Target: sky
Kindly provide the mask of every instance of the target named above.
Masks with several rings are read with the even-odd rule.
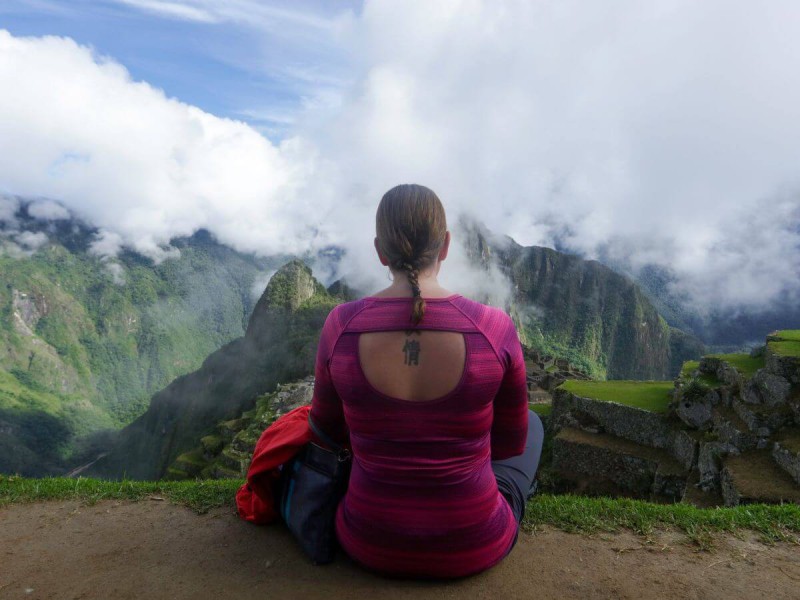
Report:
[[[792,0],[777,0],[757,7],[748,1],[612,0],[606,3],[486,0],[323,2],[232,0],[3,0],[0,13],[0,194],[56,199],[102,229],[95,251],[111,256],[124,244],[160,260],[170,256],[169,238],[205,228],[238,250],[263,254],[318,252],[337,245],[345,254],[336,272],[369,289],[387,281],[372,253],[375,208],[382,194],[398,182],[429,185],[443,201],[451,223],[464,213],[523,244],[555,247],[636,270],[650,263],[667,269],[676,277],[671,288],[697,310],[724,309],[756,311],[781,298],[800,303],[800,10]],[[479,281],[457,251],[450,260],[449,287],[498,286],[498,280]]]

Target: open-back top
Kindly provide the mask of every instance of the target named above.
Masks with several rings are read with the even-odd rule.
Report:
[[[349,556],[366,567],[388,574],[430,577],[455,577],[483,571],[503,558],[513,543],[518,526],[507,502],[499,492],[490,461],[522,454],[527,433],[527,392],[525,367],[518,335],[509,316],[501,310],[456,295],[427,299],[424,317],[416,327],[410,324],[412,298],[366,298],[342,304],[333,309],[324,324],[318,349],[311,414],[317,424],[334,439],[349,440],[354,455],[348,490],[337,510],[336,529],[339,542]],[[359,362],[358,341],[359,333],[413,329],[462,332],[467,353],[460,382],[450,392],[431,400],[409,400],[391,397],[374,388],[367,380]]]

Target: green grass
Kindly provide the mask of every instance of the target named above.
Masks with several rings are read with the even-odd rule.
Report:
[[[695,360],[684,361],[682,366],[679,378],[689,382],[692,378],[691,374],[699,368],[699,361]],[[700,373],[696,378],[702,383],[710,387],[716,387],[720,386],[722,382],[719,381],[715,375],[706,373]]]
[[[777,331],[775,335],[782,340],[787,341],[795,341],[800,342],[800,329],[792,330],[781,330]]]
[[[685,379],[691,379],[691,373],[699,368],[699,360],[688,360],[683,363],[680,374],[680,378]]]
[[[552,404],[539,404],[529,404],[530,409],[532,410],[540,416],[547,416],[551,414],[552,410]]]
[[[768,343],[768,347],[778,355],[800,357],[800,341],[790,340],[772,341]]]
[[[597,381],[567,380],[558,387],[579,396],[617,403],[633,407],[660,413],[666,412],[671,399],[674,385],[672,381],[639,381],[619,380]]]
[[[750,357],[749,354],[741,353],[732,353],[730,354],[710,354],[706,356],[720,359],[730,364],[740,372],[744,376],[748,378],[753,376],[757,370],[765,367],[765,360],[763,356],[755,357]]]
[[[523,524],[526,531],[532,531],[541,525],[550,525],[569,532],[583,533],[614,532],[624,528],[646,536],[656,530],[675,529],[685,532],[693,541],[704,547],[709,545],[709,536],[715,533],[725,532],[734,533],[741,530],[751,530],[760,534],[765,541],[789,541],[800,544],[800,506],[792,504],[774,505],[753,504],[734,507],[703,509],[687,504],[657,504],[631,499],[594,498],[571,495],[559,495],[541,494],[528,502]]]
[[[678,530],[703,547],[707,547],[714,533],[734,533],[744,530],[756,531],[766,542],[787,541],[800,543],[800,506],[791,504],[777,505],[747,505],[731,508],[702,509],[686,504],[655,504],[640,500],[584,497],[572,495],[539,494],[527,503],[523,527],[528,533],[546,525],[569,532],[585,534],[629,530],[644,536],[659,530]],[[200,514],[216,507],[229,506],[232,510],[235,505],[234,496],[244,479],[202,480],[170,482],[110,481],[82,478],[73,479],[59,478],[32,479],[13,476],[0,476],[0,507],[15,503],[36,502],[54,500],[77,500],[91,504],[108,499],[136,501],[156,497],[187,506]]]
[[[109,499],[140,500],[153,496],[168,499],[175,503],[187,506],[200,513],[219,506],[233,505],[235,494],[243,480],[237,479],[144,482],[127,480],[119,481],[109,481],[79,477],[74,479],[59,477],[48,477],[39,479],[0,475],[0,507],[13,503],[53,500],[80,500],[90,504]]]

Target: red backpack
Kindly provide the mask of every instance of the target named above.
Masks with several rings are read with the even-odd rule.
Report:
[[[280,514],[276,505],[276,488],[281,474],[279,466],[289,461],[308,443],[315,438],[308,424],[308,419],[311,407],[307,405],[292,410],[279,418],[262,433],[257,443],[245,482],[236,493],[236,502],[239,516],[244,520],[257,524],[267,524],[277,519]]]

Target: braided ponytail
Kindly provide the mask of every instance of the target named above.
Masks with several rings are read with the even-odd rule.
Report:
[[[379,250],[388,260],[390,266],[395,272],[401,271],[405,272],[412,290],[413,302],[411,321],[415,326],[423,318],[426,305],[419,287],[419,272],[434,263],[446,237],[446,220],[443,206],[434,192],[426,187],[414,184],[403,184],[390,189],[382,198],[377,211],[376,220],[376,231]]]
[[[406,273],[407,277],[412,289],[412,293],[414,300],[412,311],[411,320],[414,325],[418,324],[424,315],[425,307],[426,306],[425,301],[422,297],[418,281],[419,269],[415,267],[409,261],[402,264],[402,268]]]

